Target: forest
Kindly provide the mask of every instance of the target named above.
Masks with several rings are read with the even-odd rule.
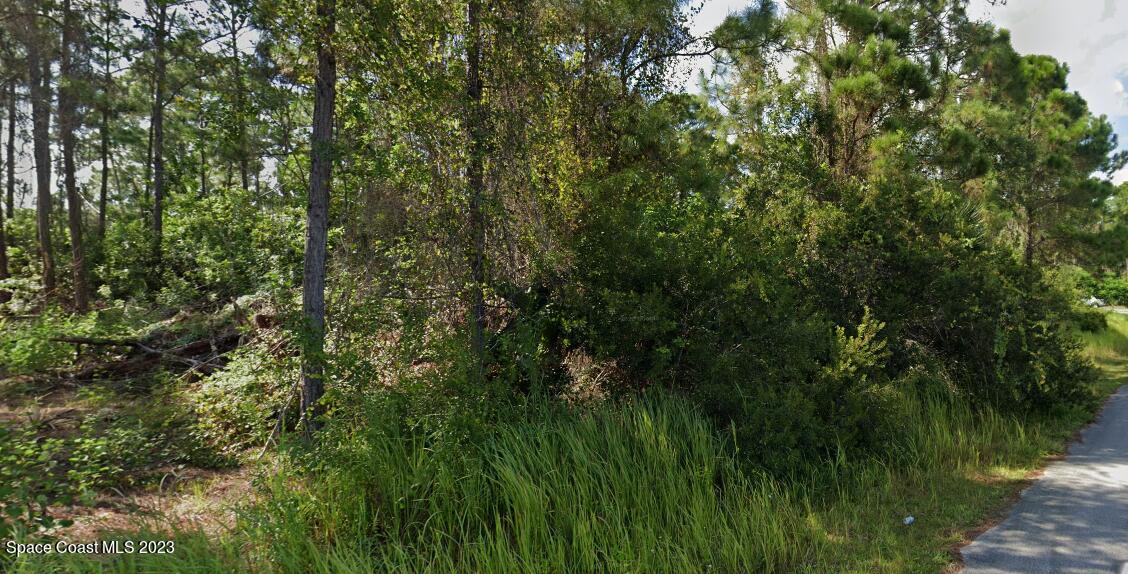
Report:
[[[0,547],[0,568],[21,572],[946,572],[959,563],[958,548],[1007,504],[1128,377],[1128,183],[1113,183],[1128,161],[1111,123],[1069,86],[1069,66],[1049,56],[1018,53],[1007,30],[969,15],[968,0],[753,0],[704,35],[692,31],[702,2],[684,0],[9,0],[0,11],[0,542],[152,541],[148,552],[16,552]]]

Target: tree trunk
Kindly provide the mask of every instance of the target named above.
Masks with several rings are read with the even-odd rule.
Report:
[[[82,206],[77,187],[75,171],[75,156],[76,104],[74,90],[74,85],[77,81],[74,74],[71,48],[75,40],[74,15],[71,9],[70,0],[63,0],[63,24],[60,67],[61,77],[59,100],[59,120],[63,151],[64,179],[67,201],[68,224],[71,242],[75,310],[79,313],[85,313],[88,309],[88,287],[82,233]]]
[[[42,279],[44,292],[51,294],[55,289],[55,265],[50,233],[51,195],[51,169],[49,136],[50,118],[50,69],[49,60],[45,63],[41,53],[41,38],[39,33],[34,3],[29,2],[26,9],[28,13],[27,26],[31,38],[27,46],[27,59],[29,74],[29,92],[32,110],[34,159],[37,183],[36,214],[38,246],[42,263]]]
[[[147,129],[147,142],[144,184],[143,209],[151,207],[152,187],[153,146],[153,125],[151,120]]]
[[[0,208],[0,279],[6,279],[10,276],[9,271],[7,251],[8,247],[8,243],[6,234],[5,221],[10,216],[11,206],[6,209]],[[0,301],[3,301],[7,296],[4,291],[0,290]],[[8,157],[6,161],[9,168],[11,168],[12,158]]]
[[[99,128],[100,143],[99,150],[101,166],[101,176],[98,207],[98,226],[97,230],[99,241],[104,241],[106,228],[106,214],[108,193],[109,171],[109,136],[110,94],[112,83],[110,68],[111,53],[110,44],[112,11],[109,5],[104,5],[105,49],[102,74],[103,88],[103,100],[101,104],[101,120]]]
[[[229,35],[232,61],[232,74],[236,81],[235,108],[237,130],[236,141],[241,184],[243,191],[247,192],[250,188],[249,157],[247,142],[246,113],[245,109],[246,95],[241,60],[237,44],[237,33],[238,29],[237,14],[232,7]]]
[[[11,219],[14,208],[14,162],[15,100],[15,79],[9,81],[9,120],[7,128],[6,170],[7,176],[7,198],[6,209],[0,212],[0,279],[6,279],[10,277],[10,272],[8,260],[8,242],[6,230],[5,219]],[[0,291],[0,301],[7,296],[4,292]]]
[[[485,224],[482,209],[484,190],[484,124],[482,101],[482,85],[480,73],[481,44],[479,14],[480,10],[479,0],[470,0],[467,7],[468,35],[466,85],[467,109],[467,124],[470,148],[467,170],[469,205],[468,221],[471,235],[469,262],[471,277],[471,287],[470,291],[471,307],[472,350],[477,360],[479,377],[484,376],[484,335],[485,331],[484,274]]]
[[[208,166],[205,152],[201,144],[199,151],[200,165],[200,177],[199,194],[201,198],[207,195]]]
[[[155,91],[152,111],[153,147],[153,210],[152,219],[153,242],[152,249],[153,273],[159,277],[162,258],[163,224],[163,204],[165,193],[164,134],[163,126],[166,83],[166,59],[165,46],[168,33],[168,10],[166,0],[157,0],[159,4],[154,41],[155,75]]]
[[[16,81],[12,80],[9,85],[8,118],[8,128],[6,148],[7,165],[6,198],[6,205],[7,209],[5,216],[10,219],[14,216],[15,200],[15,143],[17,96],[16,91]]]
[[[324,391],[324,344],[325,302],[324,298],[327,248],[328,214],[333,155],[332,148],[335,100],[336,62],[332,40],[335,30],[335,0],[317,0],[317,15],[319,22],[319,31],[317,39],[317,70],[311,140],[311,158],[303,282],[303,311],[310,337],[302,357],[303,390],[301,400],[301,418],[308,434],[318,427],[319,401]]]
[[[6,279],[10,277],[9,270],[7,252],[8,248],[5,225],[5,212],[0,208],[0,279]],[[0,289],[0,302],[5,297],[4,292]]]
[[[99,130],[100,134],[100,148],[101,174],[98,207],[98,222],[97,233],[100,241],[104,241],[106,228],[106,214],[108,195],[109,169],[109,118],[108,103],[103,108]]]

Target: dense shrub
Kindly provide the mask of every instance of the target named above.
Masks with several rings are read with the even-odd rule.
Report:
[[[48,506],[73,501],[73,494],[60,477],[57,471],[64,442],[59,439],[39,439],[30,428],[12,428],[0,423],[0,508],[0,537],[9,538],[15,533],[50,527],[57,523],[48,512]]]
[[[267,439],[279,417],[287,418],[287,405],[296,413],[296,402],[291,400],[296,391],[293,382],[297,373],[284,361],[279,361],[268,354],[261,344],[257,344],[235,351],[224,369],[191,385],[184,393],[185,403],[191,406],[196,419],[192,433],[201,443],[215,449],[220,454],[235,455],[250,447],[260,447]]]
[[[1069,267],[1065,273],[1067,281],[1071,282],[1076,288],[1076,292],[1081,298],[1096,297],[1103,300],[1107,303],[1117,305],[1128,305],[1128,280],[1114,273],[1107,273],[1102,276],[1096,276],[1083,269],[1075,267]]]
[[[256,204],[249,192],[234,188],[213,190],[203,198],[193,194],[178,194],[171,197],[165,213],[162,276],[153,275],[152,238],[147,222],[141,219],[122,217],[111,220],[104,245],[103,262],[96,270],[97,277],[104,281],[113,297],[124,298],[143,295],[150,289],[160,288],[159,297],[163,303],[174,306],[206,300],[214,301],[254,292],[262,288],[294,285],[294,272],[300,269],[301,253],[301,218],[298,211],[284,206],[272,206],[268,209]]]
[[[1096,290],[1097,297],[1103,299],[1110,304],[1123,305],[1128,305],[1128,280],[1111,275],[1107,276],[1098,283]]]
[[[670,142],[691,137],[669,125],[642,120],[630,128],[639,156],[620,157],[621,169],[591,182],[593,200],[569,246],[579,264],[565,284],[546,295],[519,299],[522,316],[539,329],[547,348],[565,349],[544,357],[558,364],[575,348],[623,371],[634,388],[661,385],[682,389],[698,401],[722,429],[733,429],[746,455],[765,467],[780,470],[844,449],[883,449],[892,420],[893,381],[916,367],[940,365],[950,375],[951,388],[971,400],[1010,411],[1041,411],[1088,401],[1092,369],[1079,354],[1069,324],[1080,320],[1067,293],[1053,286],[1040,268],[1019,264],[1010,249],[992,241],[973,204],[963,193],[908,176],[896,166],[913,158],[892,156],[890,174],[868,183],[835,181],[814,165],[806,175],[827,187],[807,194],[779,194],[780,178],[751,179],[735,198],[667,176],[702,158]],[[780,165],[800,166],[801,147],[780,146]],[[713,168],[726,162],[722,154],[711,159]],[[665,171],[648,169],[660,157]]]
[[[302,241],[302,219],[299,211],[282,206],[273,206],[268,210],[256,204],[249,192],[237,188],[215,190],[203,197],[187,194],[175,196],[168,209],[165,237],[166,288],[162,297],[171,305],[200,299],[202,295],[219,300],[254,292],[263,288],[294,285],[296,271],[301,268]]]

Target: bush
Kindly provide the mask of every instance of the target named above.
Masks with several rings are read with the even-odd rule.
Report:
[[[1128,305],[1128,280],[1113,273],[1107,273],[1100,277],[1095,276],[1081,268],[1073,267],[1067,271],[1068,279],[1076,288],[1079,299],[1083,299],[1094,296],[1110,304],[1119,305]]]
[[[295,413],[298,405],[287,402],[295,393],[296,372],[288,363],[269,356],[264,348],[258,344],[238,349],[233,352],[225,368],[193,384],[185,393],[184,402],[192,408],[196,418],[192,433],[201,443],[215,449],[222,455],[234,455],[252,447],[261,447],[271,431],[278,417],[286,417],[285,407],[289,405]]]
[[[68,314],[58,307],[48,307],[29,319],[10,318],[0,315],[0,377],[34,373],[65,366],[74,362],[76,348],[74,344],[54,340],[63,337],[112,337],[130,334],[132,326],[138,323],[139,316],[145,313],[139,309],[125,306],[119,301],[110,306],[89,312],[85,315]],[[85,351],[91,350],[88,346]]]
[[[1128,280],[1110,275],[1100,281],[1096,289],[1096,296],[1111,304],[1120,305],[1128,305]]]
[[[169,305],[197,300],[204,294],[213,300],[221,300],[257,291],[263,288],[282,287],[296,284],[295,271],[301,269],[302,253],[302,214],[296,210],[275,206],[269,212],[254,203],[251,193],[238,188],[215,190],[204,197],[187,194],[175,196],[169,206],[165,234],[167,277],[167,292],[162,295]]]
[[[30,428],[10,428],[0,423],[0,510],[0,538],[8,539],[19,533],[54,526],[56,522],[47,511],[50,505],[70,503],[73,499],[71,490],[60,476],[58,464],[64,446],[62,439],[50,438],[39,439]]]
[[[301,268],[302,246],[302,215],[298,210],[276,205],[268,211],[255,203],[251,194],[239,188],[214,190],[203,198],[193,194],[176,194],[170,197],[164,221],[163,264],[164,275],[160,278],[151,276],[152,239],[146,221],[124,217],[111,220],[104,246],[104,263],[97,267],[97,275],[108,285],[114,299],[152,295],[147,290],[160,284],[162,291],[156,296],[163,305],[178,306],[203,300],[221,300],[275,286],[290,286],[296,283],[295,272]]]

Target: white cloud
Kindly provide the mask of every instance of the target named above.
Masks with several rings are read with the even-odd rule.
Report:
[[[1128,92],[1125,88],[1124,81],[1117,79],[1113,81],[1113,90],[1118,102],[1115,114],[1128,116]]]

